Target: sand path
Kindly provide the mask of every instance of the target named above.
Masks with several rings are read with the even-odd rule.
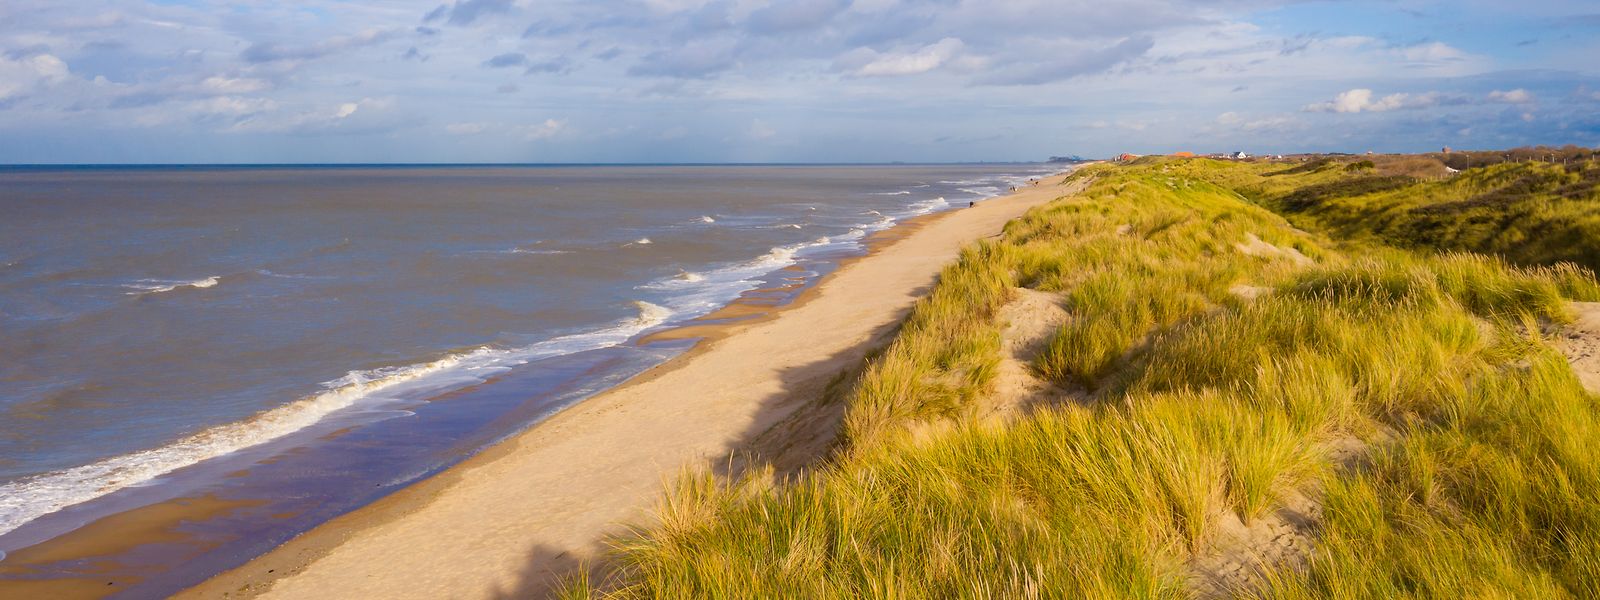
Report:
[[[829,276],[803,301],[773,318],[738,329],[622,386],[584,402],[446,472],[322,526],[249,563],[185,592],[180,598],[453,598],[538,597],[547,592],[553,574],[570,572],[580,558],[595,556],[605,535],[619,531],[622,523],[640,520],[661,491],[663,482],[690,463],[719,462],[820,393],[830,378],[858,363],[866,351],[883,340],[964,244],[999,233],[1007,221],[1071,191],[1053,177],[1010,195],[942,215]]]

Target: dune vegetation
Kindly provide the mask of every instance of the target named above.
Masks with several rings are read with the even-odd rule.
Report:
[[[1573,317],[1572,301],[1598,302],[1594,176],[1600,167],[1521,163],[1485,166],[1440,179],[1384,174],[1382,161],[1335,160],[1298,164],[1148,159],[1080,169],[1091,185],[1009,224],[1002,238],[969,247],[851,386],[836,450],[803,475],[775,480],[770,470],[752,469],[731,480],[700,472],[685,475],[664,496],[655,521],[620,540],[605,570],[568,581],[568,597],[731,597],[1016,598],[1049,597],[1597,597],[1600,583],[1600,399],[1586,392],[1549,338]],[[1021,287],[1055,294],[1069,317],[1033,360],[1032,375],[1068,391],[1070,400],[1003,414],[992,402],[1004,326],[996,316]]]
[[[1227,185],[1285,216],[1302,229],[1323,231],[1338,237],[1368,237],[1408,248],[1493,254],[1519,264],[1550,264],[1566,260],[1594,270],[1600,269],[1600,161],[1594,155],[1584,159],[1568,156],[1557,162],[1536,161],[1492,162],[1492,157],[1463,158],[1452,155],[1437,158],[1416,156],[1367,158],[1325,159],[1294,166],[1271,163],[1239,163],[1208,161],[1173,166],[1178,172]],[[1440,158],[1460,164],[1486,163],[1452,175]]]

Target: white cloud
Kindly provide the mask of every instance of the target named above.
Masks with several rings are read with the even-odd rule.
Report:
[[[1519,88],[1507,91],[1495,90],[1488,95],[1488,99],[1493,102],[1512,104],[1525,104],[1533,101],[1533,97],[1531,93],[1524,89]]]
[[[962,51],[964,44],[960,39],[947,37],[909,53],[891,53],[879,54],[853,72],[857,75],[869,77],[876,76],[899,76],[919,74],[929,72],[945,64]]]
[[[204,79],[196,87],[197,91],[205,93],[211,93],[229,95],[254,93],[269,89],[271,85],[265,80],[245,77],[233,78],[216,75]]]
[[[1446,63],[1462,62],[1468,59],[1468,55],[1464,52],[1447,44],[1440,42],[1432,42],[1397,49],[1396,53],[1405,60],[1410,62],[1431,65]]]
[[[1600,81],[1582,60],[1594,42],[1540,34],[1539,54],[1468,43],[1467,31],[1494,31],[1503,17],[1478,0],[1452,8],[1450,19],[1465,27],[1437,29],[1427,41],[1396,43],[1387,3],[1354,3],[1338,35],[1290,34],[1319,29],[1262,17],[1258,9],[1295,0],[1131,0],[1124,4],[1076,0],[939,1],[883,0],[608,0],[569,2],[433,0],[420,7],[399,3],[343,3],[324,13],[305,3],[245,2],[223,15],[182,2],[104,2],[120,15],[73,3],[15,0],[0,22],[0,137],[0,160],[65,160],[112,151],[119,159],[204,160],[206,144],[190,143],[213,131],[271,132],[228,156],[271,159],[297,152],[323,160],[442,159],[469,154],[484,160],[664,159],[742,160],[752,139],[780,140],[770,157],[785,160],[983,159],[1176,147],[1208,151],[1207,142],[1300,149],[1343,147],[1403,148],[1475,123],[1480,139],[1522,143],[1600,143],[1592,125]],[[487,69],[485,63],[507,53],[564,59],[569,67],[530,77],[524,68]],[[139,133],[140,149],[103,143],[116,129],[159,120],[169,127]],[[357,136],[390,133],[405,144],[356,141],[336,144],[301,139],[309,135]],[[454,6],[504,7],[477,13],[467,30],[447,26]],[[628,137],[572,128],[590,124],[641,133]],[[354,100],[363,96],[407,99],[389,108]],[[420,17],[441,3],[448,8],[431,24]],[[528,113],[530,101],[562,112],[540,113]],[[410,47],[429,61],[404,60]]]
[[[539,124],[528,126],[524,128],[524,138],[529,141],[550,139],[567,131],[567,122],[563,120],[548,119]]]
[[[1230,111],[1217,116],[1216,123],[1227,128],[1246,132],[1269,131],[1278,131],[1292,129],[1302,125],[1299,121],[1290,116],[1284,115],[1271,116],[1254,119],[1247,118],[1235,112]]]
[[[336,133],[369,133],[393,129],[404,122],[392,109],[394,103],[392,98],[364,98],[358,101],[341,103],[330,110],[326,108],[295,111],[278,110],[275,104],[272,109],[248,114],[225,130],[232,132],[271,133],[293,133],[307,135],[320,135]]]
[[[1427,108],[1440,105],[1444,97],[1436,91],[1420,94],[1396,93],[1376,98],[1372,89],[1356,88],[1338,94],[1333,100],[1304,106],[1302,110],[1308,112],[1352,113],[1369,112],[1383,112],[1395,110]]]
[[[66,63],[55,56],[48,54],[37,54],[16,59],[0,56],[0,100],[18,96],[34,87],[63,81],[71,75]]]
[[[227,96],[219,96],[194,102],[191,106],[197,113],[212,115],[248,115],[271,111],[277,109],[277,103],[269,99]]]

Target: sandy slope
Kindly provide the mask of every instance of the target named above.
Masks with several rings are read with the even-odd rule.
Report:
[[[483,598],[542,595],[554,572],[567,572],[583,557],[594,556],[605,533],[619,531],[619,523],[639,520],[669,477],[696,461],[719,462],[817,395],[834,375],[858,363],[866,350],[880,342],[964,244],[999,233],[1005,222],[1068,192],[1052,177],[1039,185],[939,217],[825,279],[813,295],[773,318],[739,329],[620,388],[593,398],[449,471],[321,527],[252,562],[184,593],[186,597],[357,598]]]
[[[1557,344],[1572,364],[1575,373],[1586,388],[1595,394],[1600,394],[1600,303],[1577,302],[1572,304],[1576,320],[1567,330],[1564,339],[1558,339]]]

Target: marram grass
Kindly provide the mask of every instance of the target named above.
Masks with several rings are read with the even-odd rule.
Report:
[[[570,580],[566,596],[641,598],[1177,598],[1195,595],[1187,565],[1215,537],[1218,519],[1231,513],[1248,522],[1277,509],[1290,492],[1318,489],[1325,507],[1308,569],[1271,569],[1260,586],[1237,593],[1277,597],[1416,597],[1584,598],[1600,596],[1600,407],[1539,332],[1569,319],[1568,300],[1600,300],[1600,287],[1587,270],[1568,264],[1520,267],[1486,255],[1394,249],[1370,242],[1391,236],[1377,224],[1358,242],[1330,242],[1245,199],[1294,194],[1295,184],[1264,180],[1263,167],[1192,160],[1084,169],[1093,185],[1009,224],[1002,240],[968,248],[909,317],[899,335],[854,384],[843,426],[844,451],[795,480],[774,482],[767,471],[730,481],[691,471],[666,493],[654,523],[621,540],[603,578]],[[1037,374],[1087,392],[1085,402],[1054,406],[1002,423],[975,415],[996,376],[1001,339],[995,315],[1017,285],[1059,293],[1071,317],[1035,362]],[[1304,187],[1364,176],[1369,169],[1312,168],[1293,175]],[[1330,454],[1332,441],[1361,439],[1368,453],[1357,467],[1340,466]],[[1496,247],[1527,265],[1548,252]],[[1283,251],[1266,253],[1246,242],[1251,235]],[[1263,291],[1250,301],[1236,292],[1240,285]],[[1328,229],[1345,238],[1354,220]]]

